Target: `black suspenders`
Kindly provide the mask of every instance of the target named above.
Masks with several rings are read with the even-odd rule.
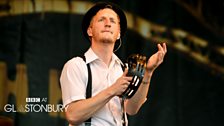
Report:
[[[86,91],[86,99],[92,97],[92,78],[91,71],[89,63],[87,64],[85,65],[87,65],[88,75],[88,79]],[[91,118],[90,118],[84,122],[88,122],[90,124],[86,124],[86,126],[90,126],[91,124]],[[82,56],[83,59],[86,63],[86,59],[85,56]]]

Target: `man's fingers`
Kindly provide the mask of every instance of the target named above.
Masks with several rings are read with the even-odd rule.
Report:
[[[128,72],[128,68],[125,68],[124,72],[122,76],[122,79],[127,82],[124,83],[128,83],[132,80],[132,76],[127,76]]]
[[[166,43],[163,43],[163,47],[165,54],[167,52]]]
[[[160,45],[162,44],[158,44],[157,46],[159,51],[165,52],[164,51],[164,50],[162,46]]]
[[[128,70],[128,68],[125,68],[125,69],[122,76],[125,77],[123,76],[127,76]]]

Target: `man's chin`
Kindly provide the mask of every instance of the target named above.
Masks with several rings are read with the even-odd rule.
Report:
[[[108,38],[102,38],[100,41],[104,43],[114,43],[113,40],[114,39]]]

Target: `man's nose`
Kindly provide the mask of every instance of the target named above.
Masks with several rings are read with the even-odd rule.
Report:
[[[105,19],[105,26],[110,27],[111,25],[111,23],[109,19]]]

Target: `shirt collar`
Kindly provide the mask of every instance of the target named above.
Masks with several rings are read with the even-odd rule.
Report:
[[[112,58],[112,62],[114,59],[115,62],[123,65],[123,63],[113,52]]]
[[[92,48],[89,48],[87,52],[85,53],[86,61],[87,64],[94,61],[95,60],[99,59],[99,57],[93,52]]]
[[[87,52],[85,53],[86,61],[87,64],[94,61],[95,60],[99,59],[100,58],[96,55],[92,49],[93,48],[89,48]],[[122,61],[113,53],[112,58],[112,62],[115,61],[115,62],[123,65]]]

